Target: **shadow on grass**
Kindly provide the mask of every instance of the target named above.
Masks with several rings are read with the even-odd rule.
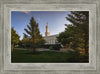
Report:
[[[36,51],[35,53],[31,50],[16,50],[18,49],[14,50],[11,54],[11,62],[16,63],[83,63],[87,62],[88,64],[87,58],[88,60],[88,56],[84,57],[83,56],[79,57],[78,53],[77,55],[76,52],[61,52],[47,51]],[[85,60],[86,58],[86,62]]]
[[[25,54],[31,55],[35,55],[42,54],[42,52],[38,52],[37,51],[33,52],[26,52]]]

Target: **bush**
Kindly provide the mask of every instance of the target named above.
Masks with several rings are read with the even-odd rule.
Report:
[[[54,50],[60,50],[61,46],[60,44],[57,44],[53,46]]]
[[[48,45],[44,45],[45,48],[53,50],[60,50],[61,46],[60,44],[50,44]]]
[[[89,54],[84,54],[80,56],[81,58],[80,57],[81,61],[85,62],[89,62]]]
[[[88,61],[89,59],[89,54],[80,55],[79,51],[80,53],[80,51],[76,49],[74,52],[69,51],[69,54],[71,54],[71,56],[69,56],[68,61],[69,62],[74,62],[72,63],[79,62],[90,62]]]
[[[56,45],[52,45],[48,47],[51,48],[53,50],[60,50],[61,46],[60,44],[54,44]]]
[[[54,49],[53,46],[50,46],[49,49],[52,50]]]

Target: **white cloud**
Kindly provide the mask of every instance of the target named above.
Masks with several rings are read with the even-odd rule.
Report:
[[[32,11],[20,11],[26,14],[28,14]]]

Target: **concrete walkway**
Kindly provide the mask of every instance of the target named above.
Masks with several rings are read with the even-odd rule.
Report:
[[[50,51],[50,49],[38,49],[38,51]]]
[[[43,48],[39,48],[35,50],[40,51],[49,51],[60,52],[69,52],[67,51],[61,51],[63,50],[60,51],[56,50],[52,50]],[[33,49],[28,49],[20,48],[16,48],[14,49],[25,50],[31,50]]]
[[[45,49],[41,49],[37,51],[49,51],[60,52],[65,52],[65,51],[61,51],[55,50]],[[68,51],[66,51],[66,52],[67,52]]]

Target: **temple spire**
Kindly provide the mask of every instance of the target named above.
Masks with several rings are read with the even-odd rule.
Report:
[[[45,36],[49,36],[50,35],[49,30],[48,22],[47,21],[46,29]]]

